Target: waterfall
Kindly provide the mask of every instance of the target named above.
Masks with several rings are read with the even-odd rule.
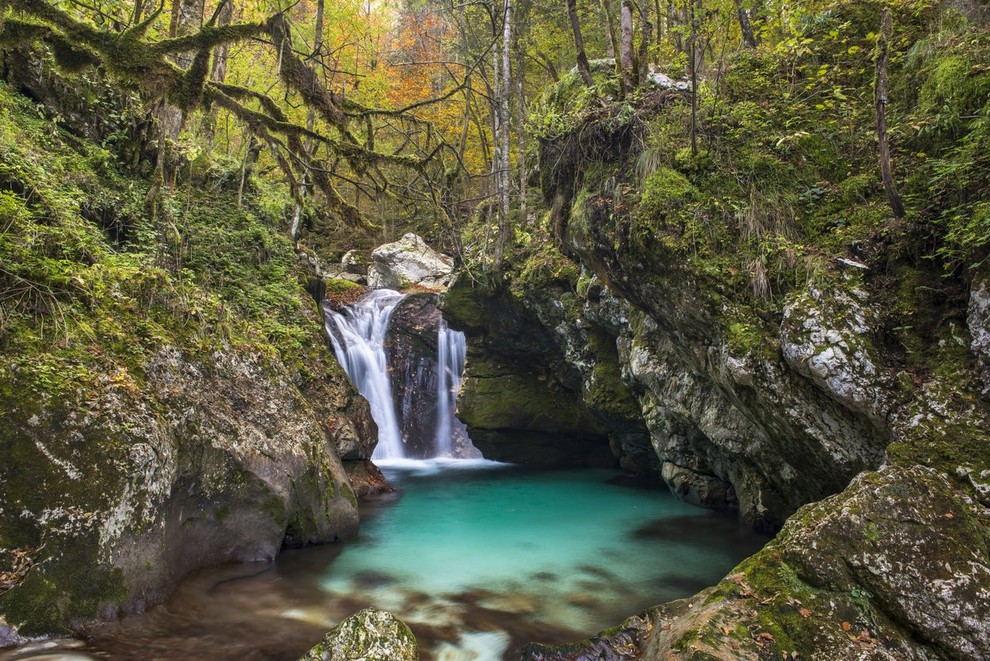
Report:
[[[403,457],[404,452],[395,409],[384,346],[385,339],[391,314],[405,296],[392,290],[382,289],[371,292],[360,301],[346,307],[340,312],[327,310],[326,327],[338,360],[361,395],[365,397],[370,405],[372,416],[378,425],[379,439],[372,458],[376,460]],[[329,326],[332,320],[334,327]]]
[[[437,407],[436,448],[439,456],[452,456],[454,452],[453,441],[454,431],[452,426],[454,409],[465,364],[466,344],[464,333],[449,329],[445,320],[441,318],[438,328],[438,350]]]
[[[432,303],[427,306],[428,316],[417,318],[417,323],[436,328],[436,355],[396,350],[396,335],[388,332],[393,313],[406,296],[397,292],[383,289],[373,291],[359,301],[338,311],[326,309],[326,327],[338,360],[361,395],[367,399],[379,430],[379,438],[372,460],[390,459],[479,456],[467,438],[465,427],[453,415],[465,363],[466,345],[464,334],[449,328]],[[404,335],[400,331],[399,337],[408,337],[409,314],[425,309],[413,306],[402,313]]]

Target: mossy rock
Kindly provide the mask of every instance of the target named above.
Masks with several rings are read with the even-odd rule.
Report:
[[[366,608],[348,617],[327,633],[322,640],[300,659],[300,661],[419,661],[418,645],[415,637],[407,625],[387,611],[371,608]]]

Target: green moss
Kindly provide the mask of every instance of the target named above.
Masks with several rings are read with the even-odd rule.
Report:
[[[518,298],[524,296],[526,292],[535,291],[551,287],[560,287],[571,291],[575,291],[580,273],[579,267],[575,262],[561,254],[557,247],[550,240],[529,246],[517,277],[513,278],[510,289]]]
[[[577,394],[562,391],[550,381],[533,372],[515,371],[500,365],[475,362],[470,363],[458,405],[459,416],[471,427],[486,429],[542,430],[561,433],[569,431],[583,435],[590,430],[598,431],[598,426],[581,404]]]
[[[354,491],[349,484],[344,483],[340,485],[339,490],[344,497],[353,507],[357,508],[358,504],[357,496]]]
[[[128,596],[120,569],[105,569],[96,556],[97,540],[61,539],[52,535],[46,542],[45,555],[52,559],[29,572],[23,582],[0,596],[0,610],[9,624],[18,628],[21,635],[29,636],[50,634],[55,631],[68,633],[66,623],[80,623],[96,621],[106,609],[114,613]]]
[[[288,516],[284,499],[272,493],[264,502],[261,507],[262,511],[274,522],[279,526],[285,526]]]
[[[621,378],[620,362],[614,337],[602,332],[589,332],[589,347],[595,355],[595,363],[583,399],[588,409],[631,420],[639,420],[642,414],[638,403]]]
[[[644,182],[639,207],[641,213],[652,215],[664,215],[694,199],[698,192],[692,183],[682,174],[676,170],[666,167],[661,167],[648,176]]]
[[[777,354],[778,341],[775,334],[766,329],[763,322],[753,311],[744,308],[735,311],[722,317],[725,341],[732,355],[738,357],[743,357],[751,354],[764,359],[776,360]]]

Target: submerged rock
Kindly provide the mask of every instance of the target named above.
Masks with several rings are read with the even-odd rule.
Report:
[[[451,280],[453,268],[453,259],[430,248],[422,238],[412,233],[407,233],[398,241],[380,246],[372,252],[372,262],[368,270],[368,286],[374,289],[404,289],[414,285],[433,290],[444,291]]]
[[[586,641],[560,646],[530,645],[522,658],[533,661],[597,658],[666,658],[675,653],[687,658],[736,659],[796,658],[947,659],[990,658],[990,532],[987,528],[988,512],[973,502],[938,471],[917,467],[889,467],[859,476],[846,491],[799,510],[772,543],[740,565],[716,586],[690,598],[654,608]]]
[[[389,612],[368,607],[348,617],[326,634],[322,640],[300,659],[300,661],[417,661],[419,657],[417,641],[408,626]]]

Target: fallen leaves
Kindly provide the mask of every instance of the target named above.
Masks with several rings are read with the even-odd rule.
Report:
[[[728,578],[739,586],[738,593],[741,598],[750,598],[755,596],[755,591],[745,582],[745,575],[741,573],[737,573],[729,576]]]
[[[811,611],[807,608],[801,608],[800,610],[799,608],[799,613],[803,618],[807,618],[811,615]]]

